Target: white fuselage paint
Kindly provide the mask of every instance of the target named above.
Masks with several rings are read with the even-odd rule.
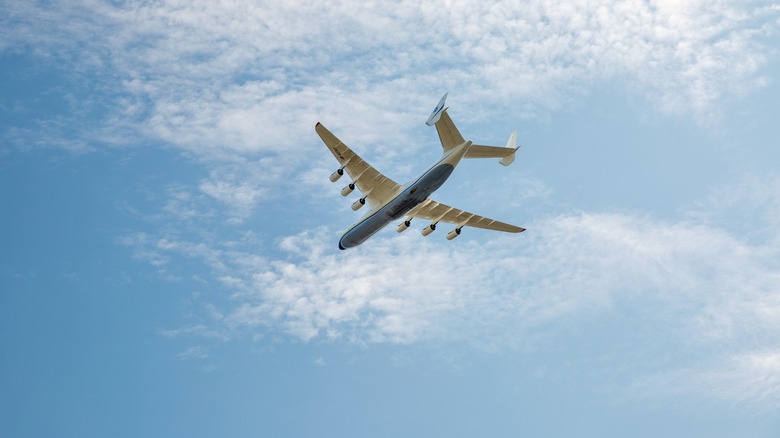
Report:
[[[371,211],[344,233],[339,242],[339,249],[344,249],[354,247],[362,243],[391,222],[400,218],[424,201],[446,181],[452,173],[471,145],[472,141],[468,141],[450,150],[445,155],[418,178],[402,187],[398,194],[385,203]]]

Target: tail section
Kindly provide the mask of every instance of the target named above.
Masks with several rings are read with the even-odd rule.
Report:
[[[502,157],[499,161],[503,166],[508,166],[514,162],[515,158],[515,153],[520,148],[516,144],[516,130],[510,136],[505,149],[508,149],[512,151],[511,153],[507,155]]]
[[[445,102],[448,94],[445,94],[441,99],[426,122],[430,126],[435,126],[437,130],[444,153],[446,153],[452,149],[463,144],[465,140],[450,117],[445,106]],[[506,147],[475,145],[470,146],[463,158],[499,158],[500,165],[509,166],[515,159],[515,153],[519,148],[516,144],[516,132],[513,132],[508,141]]]
[[[508,141],[506,147],[502,147],[478,145],[472,145],[467,152],[464,158],[499,158],[500,165],[509,166],[515,159],[515,153],[519,148],[516,144],[516,132],[513,132]]]
[[[445,104],[448,92],[441,99],[426,122],[427,125],[436,127],[444,153],[464,143],[465,141],[449,116]]]
[[[441,98],[439,102],[426,122],[427,126],[433,126],[439,121],[442,114],[445,110],[445,103],[448,93],[444,93],[446,94]]]
[[[437,130],[444,153],[445,153],[458,146],[464,143],[465,141],[445,109],[440,116],[440,120],[435,125]]]

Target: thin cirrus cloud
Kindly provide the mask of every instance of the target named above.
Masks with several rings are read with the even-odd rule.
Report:
[[[164,271],[176,254],[199,258],[212,270],[213,277],[234,293],[230,308],[220,312],[219,323],[240,331],[267,330],[280,331],[303,340],[333,338],[364,342],[412,343],[465,338],[478,345],[490,339],[500,345],[510,345],[518,333],[537,328],[546,322],[592,311],[607,312],[624,300],[650,301],[664,309],[685,309],[685,316],[672,323],[676,335],[697,343],[737,343],[746,338],[773,344],[780,310],[776,232],[753,244],[715,224],[727,222],[719,218],[730,213],[711,203],[708,215],[701,206],[687,217],[696,218],[675,223],[644,216],[610,213],[563,214],[528,224],[535,232],[525,236],[489,236],[484,245],[466,240],[452,245],[420,237],[416,232],[374,241],[347,254],[335,250],[335,234],[324,230],[305,231],[276,241],[277,256],[258,256],[252,249],[258,242],[242,245],[246,238],[221,242],[188,242],[186,238],[172,234],[156,237],[145,234],[126,238],[123,243],[137,249],[137,255]],[[744,182],[743,188],[776,205],[778,197],[762,182]],[[754,211],[767,224],[775,220],[774,213],[760,213],[761,205],[738,207]],[[732,207],[736,201],[715,195]]]
[[[700,122],[714,118],[723,100],[759,88],[767,82],[758,69],[766,62],[759,39],[772,30],[773,8],[752,8],[734,2],[675,2],[610,1],[604,2],[573,2],[552,6],[545,2],[500,2],[487,8],[476,2],[455,2],[447,7],[409,2],[400,5],[288,4],[259,8],[236,4],[195,3],[183,8],[160,4],[142,6],[128,14],[111,13],[125,30],[112,52],[131,78],[133,91],[126,90],[137,101],[147,102],[146,132],[212,162],[242,161],[248,171],[224,169],[200,185],[206,193],[244,216],[275,192],[267,188],[283,182],[290,174],[309,175],[311,164],[301,159],[317,142],[302,141],[311,130],[312,121],[322,120],[335,130],[350,125],[350,143],[370,146],[392,137],[414,148],[409,127],[421,116],[414,110],[428,105],[443,86],[458,90],[465,106],[489,100],[507,106],[521,100],[535,112],[554,109],[574,101],[600,82],[617,80],[648,98],[660,112],[692,116]],[[251,199],[232,196],[218,187],[234,187],[237,179],[250,174],[277,176],[241,185],[253,192]],[[387,156],[373,163],[381,168],[398,165],[398,157]],[[261,165],[251,159],[265,157]]]
[[[273,320],[275,326],[305,340],[317,337],[343,337],[367,341],[414,342],[479,333],[478,326],[490,326],[492,334],[505,332],[511,337],[548,318],[558,319],[586,308],[610,309],[616,299],[656,299],[673,306],[679,302],[696,308],[679,326],[680,333],[700,342],[721,341],[755,335],[755,331],[778,328],[775,316],[778,312],[777,267],[766,261],[777,257],[769,247],[749,246],[720,229],[689,223],[669,224],[646,218],[616,214],[582,214],[550,218],[534,225],[535,236],[529,239],[507,237],[495,238],[484,245],[458,245],[457,249],[423,241],[415,234],[380,241],[346,256],[332,251],[332,233],[308,232],[282,239],[280,247],[287,257],[244,271],[240,304],[228,319],[239,325],[254,326]],[[387,321],[399,321],[400,333]],[[456,322],[460,328],[448,327]]]
[[[24,2],[10,2],[3,32],[6,50],[33,45],[41,56],[55,57],[83,69],[82,74],[102,72],[115,88],[118,111],[134,116],[139,129],[181,148],[219,159],[225,155],[276,152],[291,145],[290,133],[309,126],[318,114],[332,114],[372,126],[358,102],[367,102],[380,111],[398,112],[401,106],[429,105],[430,96],[443,86],[461,90],[468,102],[489,96],[507,103],[523,100],[548,109],[567,103],[599,81],[622,78],[665,111],[707,118],[723,98],[759,88],[766,82],[759,69],[766,62],[760,39],[774,29],[777,7],[740,2],[607,1],[551,2],[498,2],[486,7],[480,2],[448,2],[447,6],[423,2],[361,4],[309,2],[262,5],[206,2],[137,4],[117,6],[91,2],[56,2],[45,7]],[[396,133],[403,124],[391,123],[385,131]]]
[[[489,97],[498,107],[522,102],[536,114],[572,103],[599,83],[616,80],[654,102],[658,111],[705,120],[713,118],[723,100],[760,88],[767,80],[759,70],[766,62],[761,39],[776,28],[777,7],[743,2],[606,0],[563,3],[504,1],[487,6],[477,1],[355,4],[350,2],[287,2],[276,4],[193,2],[112,5],[94,1],[46,3],[10,2],[2,19],[4,51],[32,50],[33,55],[59,63],[71,78],[88,78],[91,88],[106,92],[70,100],[69,114],[99,113],[98,121],[69,123],[65,114],[41,123],[49,129],[50,144],[81,152],[92,150],[92,143],[127,144],[133,138],[154,139],[194,155],[217,170],[199,185],[202,191],[235,211],[238,223],[276,191],[268,189],[291,175],[309,175],[311,164],[302,158],[316,146],[299,132],[311,134],[313,121],[324,119],[335,130],[350,124],[350,141],[369,146],[392,136],[401,142],[411,138],[410,126],[421,117],[416,108],[427,108],[443,89],[458,90],[460,102],[482,111],[479,104]],[[38,128],[8,130],[4,137],[16,144],[36,144]],[[236,182],[250,173],[273,176],[242,183]],[[397,156],[380,157],[374,165],[397,164]],[[239,187],[242,196],[233,196],[227,188]],[[65,126],[81,132],[61,133]]]
[[[753,351],[729,353],[708,363],[704,363],[694,367],[687,367],[668,372],[659,372],[638,378],[629,385],[629,392],[634,398],[653,397],[659,394],[666,396],[675,396],[692,394],[707,399],[715,399],[746,406],[753,415],[774,412],[780,405],[780,349],[775,347]]]
[[[490,96],[499,108],[521,100],[544,112],[575,102],[598,84],[613,81],[642,95],[661,112],[705,121],[715,117],[722,102],[766,85],[761,69],[767,61],[761,39],[777,29],[778,5],[735,1],[579,1],[560,3],[537,0],[493,3],[471,1],[376,3],[333,2],[219,3],[204,1],[115,5],[98,2],[5,2],[0,24],[0,50],[28,53],[94,85],[101,93],[70,100],[79,115],[109,108],[97,122],[70,124],[62,116],[49,123],[52,138],[63,137],[60,126],[76,126],[79,142],[99,141],[88,132],[139,134],[195,156],[209,167],[211,173],[194,188],[176,188],[167,206],[199,227],[203,202],[197,192],[230,207],[230,224],[240,224],[285,178],[305,178],[313,166],[287,152],[296,147],[301,156],[322,146],[289,133],[311,132],[314,121],[327,115],[333,128],[351,124],[351,141],[367,145],[393,135],[410,137],[411,108],[428,107],[444,88],[458,91],[461,100],[481,111],[499,111],[476,105]],[[711,219],[729,209],[726,204],[704,203],[684,221],[676,222],[638,215],[584,212],[544,218],[527,226],[539,231],[525,236],[493,236],[478,246],[463,236],[454,247],[411,234],[377,240],[346,255],[334,250],[333,233],[315,229],[279,239],[271,254],[259,256],[240,239],[191,241],[174,232],[134,233],[120,240],[171,280],[181,276],[172,266],[178,258],[200,259],[233,297],[207,316],[211,325],[172,330],[170,335],[216,333],[223,339],[266,331],[282,332],[301,340],[331,339],[362,343],[412,343],[464,341],[487,349],[517,346],[529,334],[557,335],[551,328],[611,315],[624,304],[655,310],[639,314],[669,335],[670,342],[692,344],[696,352],[715,346],[731,351],[713,366],[681,364],[704,380],[727,376],[723,398],[736,399],[725,388],[746,388],[744,397],[778,403],[777,387],[761,392],[750,373],[777,380],[778,280],[776,210],[768,209],[760,224],[764,238],[749,242]],[[35,129],[6,132],[21,144]],[[753,204],[778,206],[776,191],[757,201]],[[203,346],[181,353],[193,359],[206,354]],[[751,184],[731,202],[739,202],[757,185]]]
[[[135,79],[151,86],[153,130],[162,137],[185,148],[234,148],[240,151],[268,151],[291,141],[285,133],[305,129],[318,113],[362,121],[365,129],[377,127],[358,102],[410,102],[413,108],[428,101],[429,89],[445,86],[463,90],[472,102],[490,95],[493,99],[526,100],[550,109],[570,101],[591,83],[621,78],[657,104],[662,111],[707,118],[723,98],[761,87],[765,82],[758,69],[766,62],[760,46],[760,37],[771,30],[772,8],[746,8],[730,2],[684,2],[607,1],[603,2],[573,2],[553,6],[544,2],[499,2],[487,8],[476,2],[456,2],[447,7],[409,2],[401,5],[377,4],[371,7],[337,4],[329,6],[285,5],[257,9],[196,3],[185,9],[164,4],[142,7],[132,19],[123,18],[126,29],[142,24],[146,32],[128,33],[120,44],[140,46],[119,58]],[[390,123],[386,133],[397,132],[402,125]],[[190,80],[203,85],[194,89]]]
[[[198,319],[199,331],[222,333],[222,340],[280,334],[307,342],[332,341],[362,344],[467,344],[476,349],[542,351],[568,339],[572,330],[592,330],[596,321],[615,321],[634,347],[617,361],[609,361],[602,366],[623,369],[620,364],[633,363],[638,371],[621,378],[628,380],[626,396],[637,397],[686,393],[769,408],[780,403],[779,386],[762,387],[760,383],[780,378],[776,351],[780,348],[780,267],[775,235],[766,241],[751,243],[716,225],[713,216],[723,214],[714,207],[704,220],[666,221],[647,216],[610,213],[571,213],[541,219],[529,225],[535,232],[526,235],[488,236],[478,244],[467,236],[451,243],[414,232],[380,238],[347,253],[335,250],[335,233],[322,229],[306,231],[276,240],[276,255],[259,256],[239,242],[215,243],[176,241],[173,237],[129,239],[125,242],[162,269],[176,256],[199,257],[212,272],[209,278],[231,292],[230,301],[206,305],[207,313]],[[660,368],[651,366],[659,354],[668,357]],[[591,349],[607,348],[593,335]]]

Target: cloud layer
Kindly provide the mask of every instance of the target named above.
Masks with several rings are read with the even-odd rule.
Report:
[[[51,145],[82,152],[100,147],[150,142],[172,146],[206,163],[212,171],[199,185],[201,192],[217,200],[234,213],[231,221],[241,223],[263,202],[274,197],[289,175],[308,175],[321,170],[304,157],[321,151],[311,127],[319,119],[338,133],[349,124],[349,142],[368,148],[392,138],[414,152],[421,148],[413,130],[443,90],[457,90],[459,105],[470,106],[473,118],[493,117],[508,106],[517,117],[538,115],[576,102],[584,95],[611,85],[635,90],[662,112],[709,120],[728,99],[758,89],[767,82],[760,69],[768,61],[762,38],[777,30],[778,6],[747,2],[599,0],[552,3],[544,0],[494,2],[488,7],[477,1],[370,3],[304,1],[257,5],[250,2],[164,2],[111,4],[87,0],[76,2],[6,2],[0,28],[3,53],[27,53],[57,65],[68,83],[79,84],[82,95],[67,97],[67,111],[56,115],[42,114],[32,126],[9,128],[3,135],[8,142],[23,147]],[[381,168],[404,165],[395,151],[387,148],[372,163]]]
[[[279,245],[286,257],[247,270],[240,279],[242,303],[232,317],[236,324],[250,326],[271,324],[307,341],[318,336],[374,341],[409,342],[467,337],[480,333],[491,332],[495,342],[505,344],[550,320],[564,320],[572,312],[594,311],[607,312],[621,300],[644,300],[668,307],[686,306],[686,315],[675,328],[695,342],[725,341],[775,332],[779,327],[780,300],[778,254],[773,247],[747,245],[721,229],[690,223],[667,224],[653,219],[613,214],[583,214],[556,217],[532,224],[530,235],[495,238],[482,245],[475,242],[446,246],[442,242],[422,240],[414,233],[397,238],[388,236],[347,255],[332,250],[333,234],[322,231],[304,233],[283,239]],[[486,341],[479,335],[474,335],[475,344]]]
[[[468,345],[479,350],[542,351],[562,342],[572,342],[572,333],[593,331],[605,321],[621,329],[620,341],[632,347],[604,365],[618,371],[629,365],[637,370],[624,377],[632,397],[686,393],[769,408],[780,403],[780,371],[776,358],[780,345],[780,252],[777,245],[777,216],[762,206],[779,204],[777,191],[760,179],[733,185],[731,198],[717,191],[684,220],[673,222],[643,215],[619,213],[568,213],[528,223],[529,232],[519,235],[497,235],[473,229],[451,243],[443,239],[443,231],[424,239],[415,228],[399,236],[389,230],[354,250],[343,252],[334,248],[338,235],[327,229],[310,230],[276,240],[273,250],[255,251],[261,243],[249,236],[238,240],[192,242],[182,235],[138,236],[124,241],[164,273],[170,260],[181,256],[199,260],[212,271],[205,279],[231,293],[230,301],[202,303],[197,324],[180,329],[185,336],[218,332],[221,340],[279,335],[308,342]],[[737,210],[754,213],[772,234],[748,240],[724,227],[731,206]],[[613,351],[594,334],[588,348]],[[750,196],[764,200],[758,206]]]
[[[588,85],[618,79],[655,102],[662,111],[708,117],[723,99],[756,89],[766,82],[759,69],[767,61],[760,39],[776,29],[777,7],[734,1],[701,1],[581,0],[562,4],[539,1],[497,1],[488,7],[477,1],[370,3],[300,1],[261,6],[247,2],[164,2],[111,5],[100,2],[55,2],[46,6],[13,1],[7,5],[3,36],[5,50],[24,50],[32,45],[41,56],[54,57],[83,74],[100,74],[102,86],[114,88],[119,116],[135,118],[149,134],[188,150],[212,156],[274,152],[295,144],[288,133],[309,128],[312,121],[325,114],[339,123],[363,119],[366,128],[378,126],[372,120],[383,120],[385,133],[404,131],[410,109],[428,107],[444,88],[460,91],[466,102],[475,103],[485,98],[504,105],[522,102],[550,110],[588,91]]]
[[[210,270],[206,283],[218,284],[232,295],[227,303],[205,304],[204,323],[167,332],[225,339],[279,332],[296,339],[396,344],[465,342],[479,349],[534,348],[534,339],[559,336],[566,327],[581,327],[630,307],[642,322],[663,332],[671,346],[689,345],[694,352],[725,349],[714,368],[696,362],[695,354],[686,356],[677,374],[651,375],[646,381],[674,382],[682,375],[694,382],[715,382],[710,392],[728,400],[777,403],[780,313],[777,179],[771,177],[719,192],[678,221],[609,212],[566,213],[527,224],[530,232],[519,236],[464,236],[449,246],[437,235],[424,240],[414,230],[398,237],[384,236],[350,253],[336,252],[334,232],[323,228],[288,235],[261,249],[256,236],[233,229],[230,239],[208,232],[216,217],[234,226],[252,218],[258,206],[283,190],[291,177],[305,184],[319,168],[304,158],[320,146],[311,130],[314,122],[325,117],[334,131],[350,124],[350,141],[370,146],[392,137],[405,142],[444,89],[457,90],[462,104],[472,106],[477,120],[522,102],[523,113],[534,115],[566,106],[607,84],[634,90],[662,113],[711,120],[725,102],[766,85],[761,69],[768,61],[762,38],[777,30],[778,6],[752,2],[603,0],[558,2],[536,0],[496,2],[488,6],[476,1],[404,2],[285,2],[270,4],[198,1],[113,4],[101,2],[4,2],[0,28],[2,54],[25,54],[57,68],[66,81],[89,84],[64,100],[68,109],[55,116],[40,114],[38,126],[6,129],[4,139],[24,144],[44,126],[49,140],[83,152],[93,146],[150,142],[176,148],[208,165],[208,175],[191,187],[170,187],[164,211],[195,234],[168,229],[127,235],[122,241],[172,281],[182,274],[171,267],[178,260],[198,260]],[[748,236],[732,228],[724,217],[741,205],[758,232]],[[387,149],[374,165],[400,165],[400,158]],[[206,356],[205,346],[181,352],[183,359]],[[69,123],[99,112],[97,123]]]

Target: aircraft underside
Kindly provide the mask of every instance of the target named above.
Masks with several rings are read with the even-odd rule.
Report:
[[[399,233],[409,229],[413,217],[430,222],[420,231],[423,236],[430,236],[440,222],[452,224],[454,228],[445,236],[449,241],[459,236],[464,226],[513,233],[523,232],[524,228],[488,218],[435,201],[429,198],[450,176],[455,168],[463,158],[498,158],[501,165],[508,166],[514,161],[516,151],[520,148],[516,144],[516,133],[511,134],[505,147],[480,145],[464,139],[447,112],[445,93],[426,122],[430,126],[435,126],[442,148],[442,157],[411,184],[402,185],[380,172],[364,160],[318,121],[314,129],[339,163],[340,167],[330,175],[329,180],[334,183],[347,174],[351,181],[341,189],[341,195],[347,197],[356,190],[362,196],[352,204],[352,210],[358,211],[367,204],[371,211],[345,232],[338,243],[341,250],[359,245],[391,222],[406,217],[396,228]]]
[[[405,189],[402,193],[372,214],[355,225],[344,234],[339,242],[339,248],[343,250],[360,244],[391,222],[400,218],[424,201],[447,180],[454,170],[454,166],[447,164],[441,164],[428,172],[415,182]]]

